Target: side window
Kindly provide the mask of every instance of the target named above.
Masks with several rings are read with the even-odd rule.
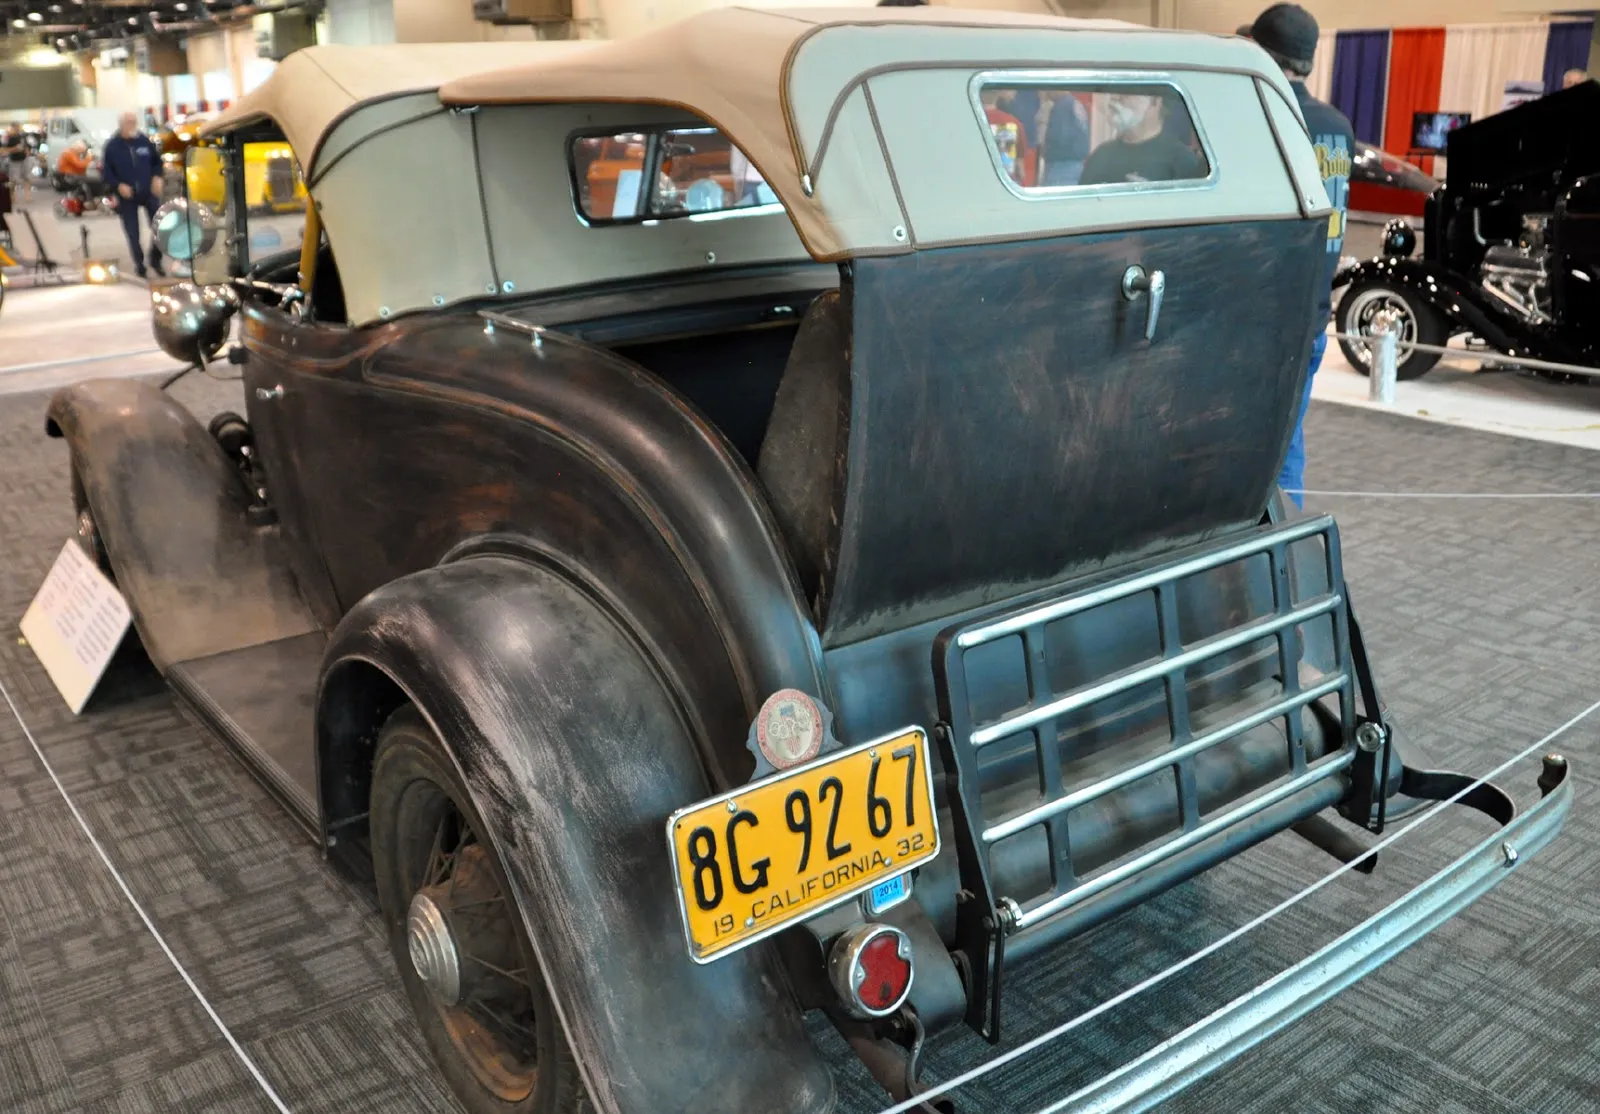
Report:
[[[197,281],[222,281],[228,276],[231,249],[238,254],[234,262],[246,269],[268,257],[299,250],[304,235],[308,195],[298,161],[285,140],[246,142],[233,158],[222,147],[195,145],[185,153],[184,187],[187,201],[185,214],[170,214],[173,259],[190,264]],[[235,177],[242,177],[243,211],[235,204]]]
[[[1060,78],[1030,74],[1025,76],[981,75],[974,81],[975,98],[996,168],[1011,189],[1024,195],[1088,187],[1132,189],[1200,183],[1210,178],[1214,163],[1184,95],[1171,81],[1136,78]]]
[[[742,151],[717,129],[704,126],[576,137],[570,142],[569,155],[578,209],[589,223],[633,221],[746,210],[778,204],[777,197]]]
[[[248,227],[249,258],[253,262],[282,251],[297,250],[303,237],[308,196],[298,161],[287,142],[279,140],[243,143],[242,160],[244,193],[249,220]]]

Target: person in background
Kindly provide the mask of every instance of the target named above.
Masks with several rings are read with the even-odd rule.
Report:
[[[9,179],[5,175],[0,175],[0,247],[13,248],[15,244],[8,221],[8,216],[12,211],[12,198]]]
[[[1280,3],[1267,8],[1252,25],[1248,36],[1267,52],[1288,77],[1314,146],[1323,182],[1334,211],[1330,216],[1325,245],[1325,266],[1317,292],[1315,315],[1316,329],[1292,438],[1278,482],[1298,508],[1302,508],[1306,457],[1303,424],[1310,397],[1313,378],[1320,365],[1326,345],[1325,329],[1331,313],[1331,281],[1340,256],[1345,224],[1354,138],[1351,122],[1335,108],[1309,95],[1304,79],[1310,74],[1319,34],[1318,24],[1308,11],[1294,4]]]
[[[83,178],[88,172],[92,162],[87,142],[80,138],[62,150],[56,166],[57,173],[69,178]]]
[[[1047,187],[1079,184],[1090,148],[1090,133],[1087,115],[1081,102],[1071,92],[1059,92],[1054,97],[1045,129],[1042,147],[1043,168],[1042,185]]]
[[[1205,161],[1190,148],[1167,134],[1163,95],[1119,92],[1100,95],[1105,98],[1107,118],[1113,137],[1097,146],[1083,165],[1082,184],[1153,181],[1176,181],[1204,177],[1206,173]]]
[[[149,266],[159,275],[164,275],[159,249],[154,241],[154,218],[162,192],[162,166],[159,151],[149,136],[139,131],[138,118],[132,111],[121,114],[119,132],[106,142],[102,158],[103,178],[106,189],[114,190],[115,207],[124,229],[136,274],[141,278],[147,277],[146,258],[140,242],[139,213],[144,211],[151,226],[152,241],[149,253]]]
[[[25,169],[28,149],[25,135],[20,125],[13,121],[0,138],[0,156],[5,160],[5,175],[14,194],[22,192],[27,185]]]
[[[1043,108],[1039,89],[1029,86],[1021,86],[1014,91],[1004,108],[1020,122],[1027,145],[1031,150],[1037,150],[1039,145],[1039,118]]]
[[[1575,68],[1567,70],[1563,75],[1562,82],[1562,89],[1569,89],[1592,79],[1585,70]]]

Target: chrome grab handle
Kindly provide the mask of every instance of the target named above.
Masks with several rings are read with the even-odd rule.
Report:
[[[1135,264],[1129,266],[1122,275],[1121,286],[1123,297],[1132,302],[1142,293],[1149,293],[1145,331],[1145,340],[1153,340],[1164,294],[1165,286],[1164,272],[1158,269],[1147,273],[1141,265]]]

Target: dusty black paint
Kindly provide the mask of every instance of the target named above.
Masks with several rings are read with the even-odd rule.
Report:
[[[1163,229],[928,252],[854,263],[853,403],[837,574],[824,624],[825,644],[838,645],[1058,581],[1098,566],[1257,522],[1273,485],[1290,435],[1308,355],[1323,228],[1318,222],[1275,222]],[[1131,263],[1166,272],[1167,289],[1153,344],[1144,340],[1145,302],[1124,300],[1120,278]]]
[[[343,621],[330,642],[327,661],[377,663],[412,697],[450,748],[504,863],[598,1109],[643,1114],[674,1110],[737,1114],[758,1110],[822,1114],[833,1107],[833,1080],[812,1047],[769,950],[751,949],[703,967],[687,958],[663,850],[666,817],[681,804],[707,796],[710,788],[679,710],[630,636],[577,587],[545,569],[504,558],[483,556],[399,578],[368,596]]]
[[[164,670],[177,662],[311,632],[318,628],[288,573],[277,530],[251,528],[243,515],[250,498],[235,467],[190,412],[146,382],[120,379],[89,381],[63,389],[53,397],[47,419],[70,443],[73,467],[110,558],[117,582],[133,604],[135,626],[153,663]]]

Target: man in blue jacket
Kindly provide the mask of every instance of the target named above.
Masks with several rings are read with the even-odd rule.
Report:
[[[159,275],[166,274],[161,265],[161,255],[154,238],[154,214],[159,206],[162,189],[162,166],[159,150],[149,136],[139,131],[137,115],[127,111],[120,116],[119,132],[106,142],[102,159],[102,176],[107,187],[113,188],[116,210],[124,229],[136,274],[141,278],[147,278],[145,254],[141,246],[139,227],[139,212],[144,211],[151,226],[152,241],[149,253],[149,266]]]
[[[1310,396],[1312,379],[1322,360],[1326,342],[1325,330],[1331,310],[1331,281],[1338,262],[1343,241],[1354,140],[1351,122],[1337,109],[1311,96],[1304,81],[1311,71],[1320,30],[1314,17],[1303,8],[1291,3],[1277,3],[1265,10],[1249,29],[1249,36],[1268,53],[1289,79],[1313,143],[1326,192],[1334,208],[1329,220],[1325,246],[1325,257],[1316,306],[1316,334],[1312,342],[1310,359],[1293,435],[1278,482],[1298,508],[1303,506],[1304,471],[1306,460],[1303,423]]]

